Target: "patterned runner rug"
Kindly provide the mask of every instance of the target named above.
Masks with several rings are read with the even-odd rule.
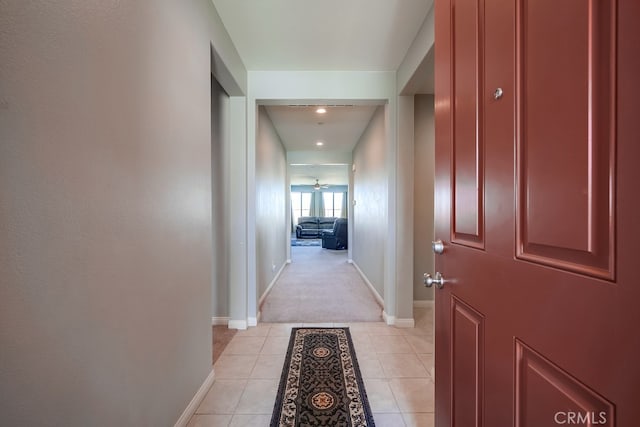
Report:
[[[374,423],[348,328],[293,328],[270,426],[275,427],[291,426],[372,427]]]

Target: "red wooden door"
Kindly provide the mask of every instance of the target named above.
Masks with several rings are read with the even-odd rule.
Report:
[[[436,293],[436,426],[537,427],[564,425],[640,426],[640,201],[640,1],[629,0],[436,0],[436,235],[446,243],[444,253],[436,256],[436,267],[447,281]]]

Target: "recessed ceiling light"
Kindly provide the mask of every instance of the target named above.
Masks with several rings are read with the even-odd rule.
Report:
[[[323,114],[327,112],[326,108],[322,107],[320,107],[316,109],[316,113],[321,114]]]
[[[321,141],[317,141],[316,144],[318,146],[322,146],[325,144]]]

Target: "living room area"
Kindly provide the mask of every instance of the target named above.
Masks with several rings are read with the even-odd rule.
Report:
[[[307,247],[312,246],[320,246],[325,249],[342,250],[348,249],[348,210],[347,206],[348,194],[348,189],[347,185],[326,184],[320,185],[318,178],[313,186],[305,185],[291,185],[291,246]]]
[[[319,246],[326,249],[339,250],[348,250],[349,182],[348,164],[295,164],[289,166],[290,194],[290,215],[291,247],[310,247]]]

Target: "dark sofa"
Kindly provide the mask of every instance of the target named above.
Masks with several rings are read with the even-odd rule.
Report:
[[[336,249],[336,250],[348,248],[348,224],[347,219],[343,218],[338,218],[335,222],[332,230],[322,230],[322,247],[328,249]]]
[[[296,238],[320,238],[323,230],[332,230],[336,219],[335,217],[300,217],[296,226]]]

